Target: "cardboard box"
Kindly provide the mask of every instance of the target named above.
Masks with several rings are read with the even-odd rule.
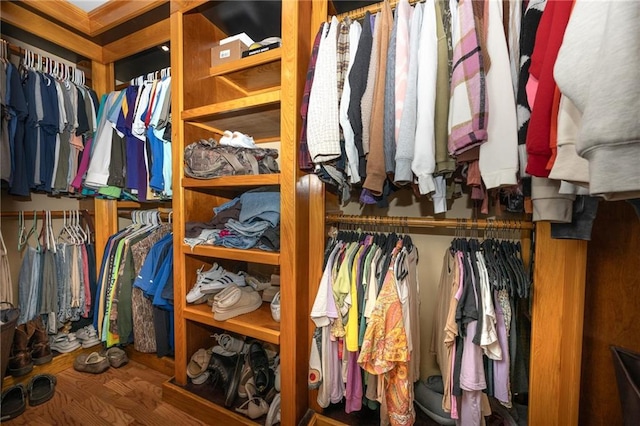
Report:
[[[211,50],[212,60],[212,66],[216,66],[231,61],[239,59],[242,57],[242,52],[246,51],[248,48],[241,40],[235,40],[228,43],[221,45],[214,46]]]

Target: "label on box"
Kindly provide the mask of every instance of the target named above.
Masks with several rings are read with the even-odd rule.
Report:
[[[221,50],[219,53],[219,58],[222,59],[230,57],[231,50],[229,49],[225,49],[227,50]]]

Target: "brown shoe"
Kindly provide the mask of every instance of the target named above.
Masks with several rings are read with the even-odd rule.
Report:
[[[74,364],[74,369],[78,371],[96,374],[100,374],[106,371],[110,366],[109,360],[105,356],[101,356],[98,352],[93,352],[90,354],[81,354],[75,359]]]
[[[52,361],[52,354],[49,340],[47,332],[41,318],[37,316],[37,319],[33,320],[34,330],[31,340],[31,355],[34,365],[40,365]]]
[[[26,375],[33,370],[33,363],[28,346],[31,337],[33,333],[33,325],[25,324],[21,324],[16,327],[13,343],[11,350],[11,355],[8,368],[9,374],[15,377]]]

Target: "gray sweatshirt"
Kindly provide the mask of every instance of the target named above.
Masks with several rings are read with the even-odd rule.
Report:
[[[581,127],[576,145],[577,153],[589,161],[591,195],[600,195],[608,199],[621,199],[636,198],[640,196],[640,83],[640,3],[633,1],[594,2],[586,0],[578,0],[575,4],[554,69],[554,76],[562,93],[570,98],[583,115]]]

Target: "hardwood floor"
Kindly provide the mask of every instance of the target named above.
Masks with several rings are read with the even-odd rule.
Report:
[[[99,375],[77,372],[71,367],[56,374],[57,382],[55,396],[45,404],[33,407],[28,406],[25,412],[16,419],[2,423],[8,425],[89,425],[93,426],[106,425],[150,425],[154,426],[175,425],[205,425],[201,421],[162,401],[162,385],[169,377],[134,361],[130,361],[127,365],[118,369],[112,368]]]

